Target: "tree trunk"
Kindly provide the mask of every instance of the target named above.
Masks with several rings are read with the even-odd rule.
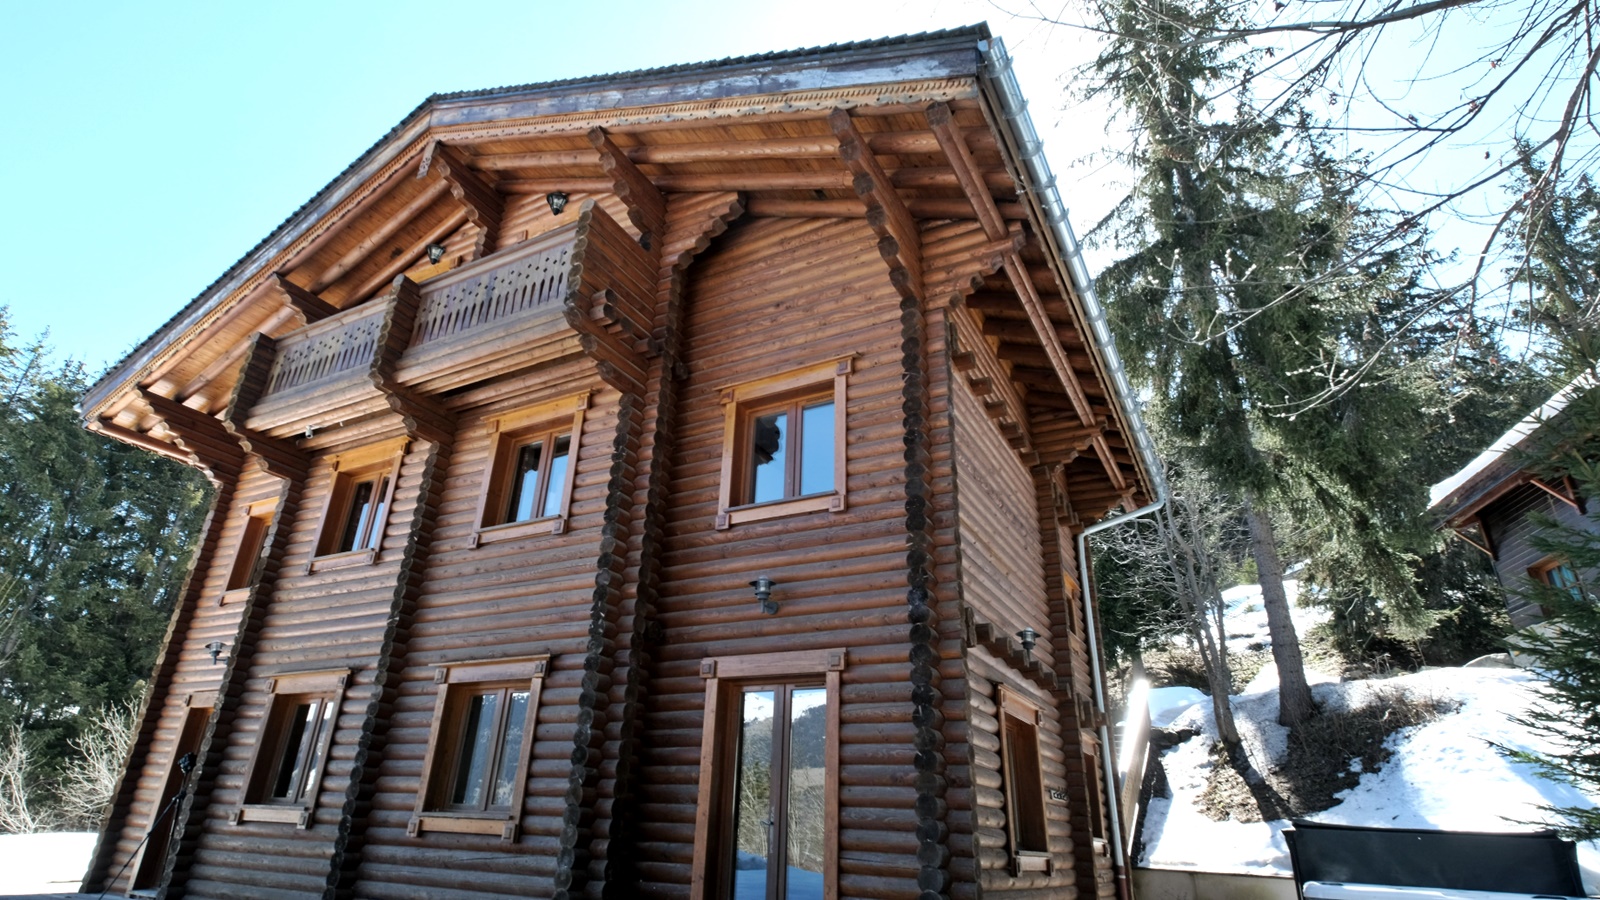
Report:
[[[1249,501],[1245,509],[1251,537],[1252,556],[1256,561],[1275,665],[1279,676],[1279,724],[1293,726],[1306,720],[1315,712],[1305,675],[1303,659],[1283,586],[1283,567],[1278,551],[1270,515],[1255,502]]]

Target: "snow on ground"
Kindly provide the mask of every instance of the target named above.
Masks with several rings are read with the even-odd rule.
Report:
[[[97,834],[67,832],[12,835],[0,835],[0,895],[40,893],[68,893],[76,891],[87,867]]]
[[[1359,706],[1372,691],[1402,689],[1412,696],[1458,702],[1458,711],[1389,737],[1392,756],[1380,772],[1363,774],[1357,786],[1341,794],[1342,803],[1309,819],[1341,824],[1478,831],[1527,831],[1546,818],[1539,805],[1595,805],[1575,788],[1542,778],[1531,766],[1507,760],[1490,742],[1530,751],[1548,748],[1507,718],[1528,710],[1537,679],[1525,670],[1501,668],[1436,669],[1385,679],[1340,683],[1333,676],[1308,670],[1316,700],[1325,707]],[[1152,717],[1174,728],[1195,728],[1203,734],[1164,753],[1162,761],[1173,797],[1152,799],[1145,815],[1143,866],[1259,874],[1292,874],[1283,832],[1290,822],[1212,822],[1197,807],[1212,764],[1208,751],[1217,734],[1209,700],[1197,692],[1164,688],[1153,692],[1161,711]],[[1234,716],[1252,763],[1265,770],[1284,757],[1288,730],[1276,724],[1277,680],[1271,663],[1233,701]],[[1259,587],[1251,586],[1228,591],[1230,646],[1265,642],[1264,614],[1259,614]],[[1590,893],[1600,892],[1600,843],[1579,844],[1579,858]],[[1295,609],[1300,634],[1316,620],[1314,611]]]

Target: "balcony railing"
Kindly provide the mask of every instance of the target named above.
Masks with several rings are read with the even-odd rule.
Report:
[[[302,390],[337,378],[344,373],[372,364],[385,308],[380,304],[370,304],[317,323],[283,339],[270,375],[264,397]]]
[[[574,229],[563,228],[508,253],[510,258],[491,257],[493,267],[467,266],[460,272],[439,276],[423,286],[421,307],[412,344],[413,348],[463,335],[542,308],[553,308],[565,296],[574,240]]]

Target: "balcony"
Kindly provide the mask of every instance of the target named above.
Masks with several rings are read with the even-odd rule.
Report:
[[[652,259],[602,210],[587,203],[571,223],[417,285],[404,281],[382,296],[281,337],[262,394],[247,413],[247,429],[281,439],[356,422],[389,410],[386,392],[434,395],[581,355],[592,358],[603,380],[624,391],[642,391],[655,269]]]

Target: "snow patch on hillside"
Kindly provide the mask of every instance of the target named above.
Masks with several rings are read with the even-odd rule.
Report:
[[[1548,818],[1538,806],[1596,805],[1596,800],[1569,786],[1545,779],[1531,766],[1507,760],[1492,744],[1533,751],[1550,749],[1509,718],[1526,712],[1535,699],[1536,677],[1520,669],[1450,667],[1389,678],[1340,683],[1334,675],[1307,670],[1317,703],[1332,709],[1359,706],[1376,691],[1400,689],[1417,699],[1431,698],[1460,704],[1458,709],[1429,723],[1391,735],[1387,744],[1393,755],[1378,773],[1363,773],[1357,786],[1339,795],[1338,805],[1309,819],[1353,825],[1481,831],[1529,831]],[[1289,876],[1292,870],[1282,831],[1290,826],[1286,820],[1257,823],[1211,821],[1197,805],[1213,763],[1208,752],[1217,734],[1210,702],[1204,695],[1177,693],[1188,689],[1160,689],[1158,719],[1174,729],[1193,728],[1202,734],[1167,751],[1162,758],[1172,797],[1151,799],[1143,830],[1145,847],[1140,866]],[[1233,702],[1235,718],[1252,764],[1265,771],[1285,758],[1287,730],[1277,724],[1277,678],[1270,662]],[[1249,586],[1227,592],[1229,649],[1261,649],[1266,639],[1264,613],[1259,613],[1259,587]],[[1590,893],[1600,892],[1600,843],[1579,844],[1579,858]],[[1300,634],[1320,619],[1316,611],[1295,609],[1296,627]]]

